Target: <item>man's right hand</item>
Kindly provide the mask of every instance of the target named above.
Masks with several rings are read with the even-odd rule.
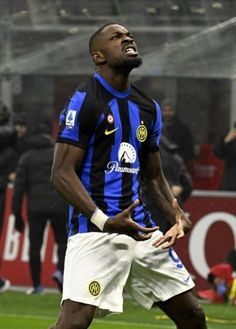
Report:
[[[114,217],[110,219],[108,219],[105,223],[103,231],[105,232],[116,233],[125,234],[130,236],[136,240],[141,241],[149,239],[152,235],[153,232],[159,229],[159,227],[147,228],[140,225],[133,221],[131,217],[132,213],[134,210],[139,204],[139,200],[135,200],[129,207],[118,214]]]

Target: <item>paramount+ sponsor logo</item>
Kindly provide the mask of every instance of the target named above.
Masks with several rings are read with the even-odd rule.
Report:
[[[118,152],[118,160],[120,161],[112,161],[108,162],[107,167],[105,171],[108,174],[115,172],[127,173],[134,174],[138,174],[138,173],[140,169],[139,167],[131,167],[131,165],[135,163],[137,156],[135,148],[129,143],[125,142],[122,142],[120,146]]]

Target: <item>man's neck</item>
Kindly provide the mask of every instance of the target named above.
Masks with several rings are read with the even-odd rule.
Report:
[[[115,89],[122,92],[127,90],[129,87],[129,74],[120,73],[112,71],[98,70],[97,74],[98,73]]]

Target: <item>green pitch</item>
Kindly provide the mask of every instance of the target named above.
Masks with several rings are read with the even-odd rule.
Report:
[[[58,314],[60,299],[60,295],[58,294],[49,293],[44,295],[33,295],[29,296],[22,292],[15,292],[11,291],[0,294],[0,329],[47,329],[56,319]],[[175,329],[173,322],[166,318],[166,316],[158,309],[152,309],[150,312],[145,310],[130,300],[126,300],[124,306],[125,313],[121,315],[113,315],[101,320],[94,320],[94,321],[90,328],[93,329],[103,329],[107,328],[122,329],[144,329],[148,328],[169,329]],[[202,304],[208,319],[208,329],[236,329],[236,306],[220,305],[212,305]]]

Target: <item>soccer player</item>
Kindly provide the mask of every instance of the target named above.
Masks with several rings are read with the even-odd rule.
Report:
[[[193,296],[191,290],[194,285],[189,274],[172,248],[173,244],[189,230],[191,224],[173,196],[163,174],[158,147],[161,130],[161,113],[158,104],[129,83],[129,74],[132,69],[140,66],[142,62],[132,35],[126,28],[117,24],[111,23],[103,26],[92,35],[89,42],[90,52],[97,72],[75,92],[60,117],[60,130],[55,148],[52,178],[54,185],[71,204],[69,219],[69,237],[66,255],[61,313],[58,320],[50,329],[87,329],[95,316],[103,316],[110,313],[119,313],[123,311],[123,289],[130,293],[133,298],[147,309],[151,308],[154,302],[182,329],[205,329],[206,325],[204,313]],[[154,194],[161,213],[174,224],[164,235],[154,226],[151,218],[139,198],[141,178],[149,185],[149,193]]]

